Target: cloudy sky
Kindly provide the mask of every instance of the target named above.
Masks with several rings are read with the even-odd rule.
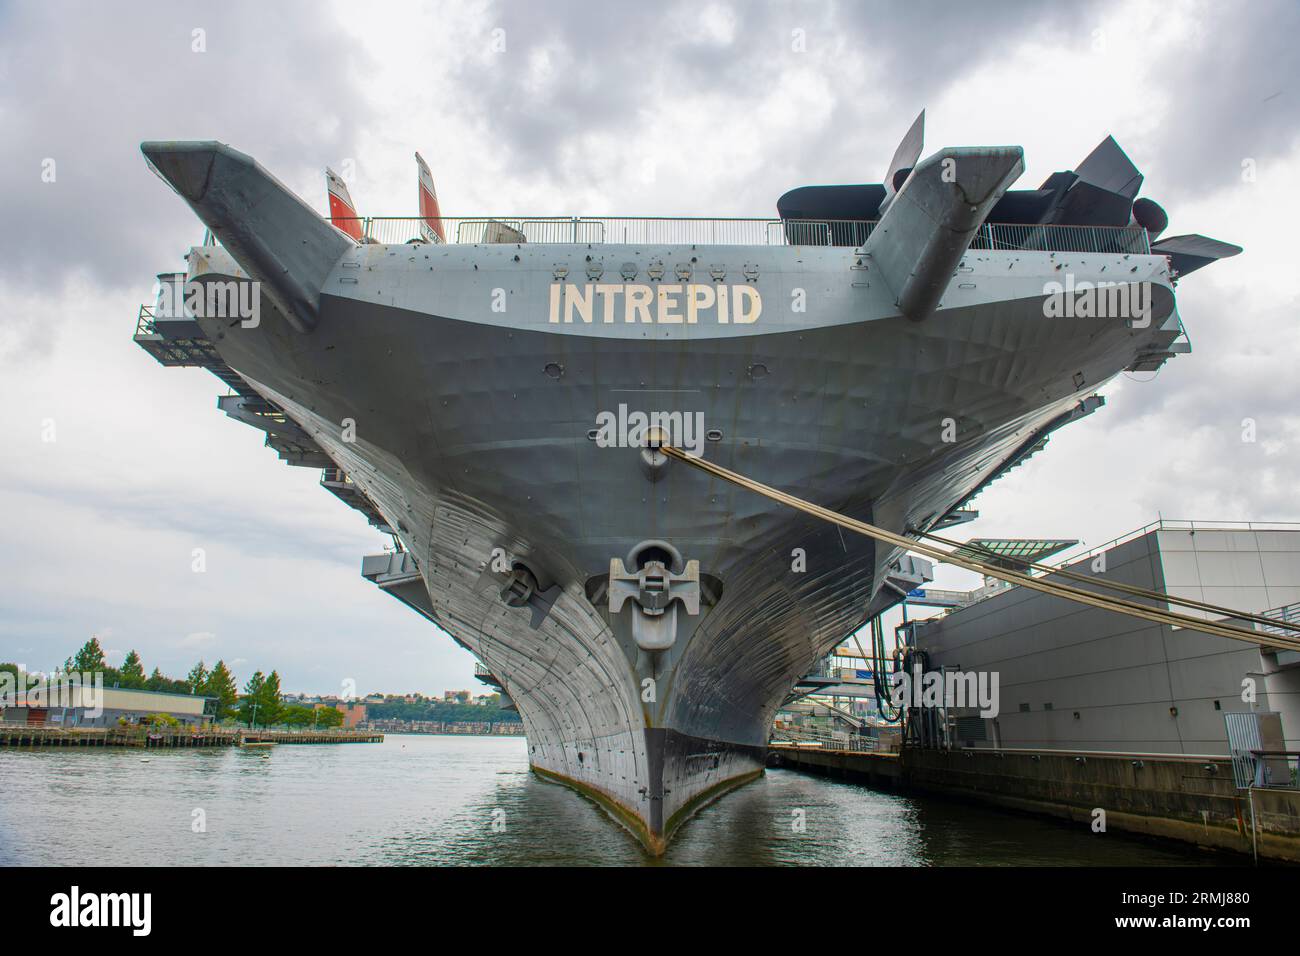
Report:
[[[1244,245],[1246,254],[1184,279],[1178,299],[1195,350],[1158,373],[1117,379],[1100,414],[1055,435],[1048,450],[986,491],[970,534],[1073,537],[1097,544],[1157,518],[1300,520],[1300,390],[1294,224],[1300,221],[1300,67],[1289,45],[1300,32],[1300,7],[1291,2],[885,3],[530,3],[429,4],[132,3],[0,3],[0,175],[9,227],[0,233],[0,432],[0,658],[48,670],[94,633],[117,659],[129,648],[178,677],[198,658],[231,662],[241,682],[255,667],[280,669],[286,689],[331,692],[351,678],[362,692],[472,687],[470,656],[359,577],[360,558],[387,541],[317,486],[317,472],[283,466],[255,432],[216,411],[219,383],[203,370],[164,370],[130,341],[137,312],[159,271],[174,271],[202,231],[186,206],[147,171],[137,147],[145,139],[219,139],[249,153],[324,212],[323,165],[356,169],[351,191],[363,214],[413,215],[415,149],[431,162],[445,214],[773,215],[777,196],[797,184],[878,181],[910,119],[927,107],[927,148],[1017,143],[1026,148],[1025,188],[1075,163],[1110,132],[1147,176],[1144,192],[1170,211],[1169,235],[1197,231]],[[206,550],[206,572],[191,571],[194,548]],[[941,584],[970,584],[961,572],[943,572]],[[1255,420],[1256,441],[1242,442],[1244,418]]]

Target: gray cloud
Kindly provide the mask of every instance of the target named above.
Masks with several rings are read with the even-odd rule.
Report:
[[[805,179],[770,186],[763,196],[736,182],[733,193],[753,203],[749,210],[769,213],[784,188],[823,179],[839,156],[854,155],[855,181],[883,175],[886,162],[914,115],[931,99],[987,59],[1032,36],[1059,29],[1060,10],[1032,0],[1009,0],[972,5],[928,1],[902,4],[832,2],[658,5],[630,3],[602,9],[602,16],[578,0],[555,3],[494,2],[487,12],[483,35],[469,41],[472,50],[488,51],[496,28],[504,31],[506,54],[466,56],[457,73],[457,96],[485,125],[493,142],[525,159],[531,173],[562,178],[593,129],[605,135],[635,132],[650,116],[670,118],[717,106],[759,119],[764,97],[792,71],[808,69],[829,81],[828,111],[791,137],[762,144],[764,168],[801,170]],[[1084,20],[1099,3],[1072,4],[1070,20]],[[682,140],[678,148],[707,152],[709,144]],[[795,31],[801,31],[802,49],[795,50]]]
[[[1206,274],[1196,274],[1182,281],[1179,295],[1196,303],[1196,316],[1187,322],[1194,348],[1191,354],[1174,357],[1152,381],[1150,374],[1130,376],[1099,415],[1099,426],[1116,433],[1149,431],[1158,435],[1158,443],[1131,465],[1167,479],[1149,487],[1144,499],[1150,513],[1182,506],[1185,516],[1194,517],[1198,501],[1213,501],[1215,507],[1260,519],[1285,519],[1295,514],[1294,476],[1300,473],[1300,383],[1292,372],[1300,341],[1294,322],[1300,300],[1294,298],[1254,312],[1247,326],[1237,320],[1247,302],[1239,288],[1210,287]]]
[[[150,528],[154,532],[185,534],[197,544],[231,547],[263,559],[298,560],[305,555],[316,561],[328,561],[359,574],[358,540],[369,541],[372,550],[379,550],[372,535],[364,533],[368,526],[361,514],[348,510],[336,511],[329,496],[312,502],[313,507],[305,510],[268,510],[251,495],[232,495],[221,499],[206,495],[199,508],[189,494],[162,492],[151,484],[122,487],[112,486],[97,489],[91,497],[84,485],[62,483],[54,484],[25,476],[7,481],[6,488],[15,495],[29,495],[40,500],[43,509],[88,508],[96,520]],[[322,513],[330,515],[328,523],[321,524]],[[352,533],[344,535],[339,532],[346,528]]]
[[[1166,172],[1163,195],[1187,199],[1209,190],[1229,188],[1241,181],[1243,159],[1266,165],[1294,149],[1300,136],[1300,59],[1296,52],[1296,37],[1300,35],[1300,6],[1290,0],[1260,0],[1246,4],[1207,4],[1197,7],[1202,44],[1200,49],[1172,60],[1161,80],[1170,97],[1171,108],[1153,137]]]
[[[0,249],[8,278],[48,287],[83,269],[98,282],[114,286],[140,283],[141,272],[175,261],[177,251],[198,238],[194,217],[146,168],[137,146],[142,140],[164,138],[223,139],[241,144],[287,178],[308,173],[318,178],[325,158],[353,152],[350,129],[341,119],[364,111],[356,79],[364,70],[347,35],[331,24],[319,6],[308,2],[273,4],[239,0],[222,4],[154,2],[123,9],[100,3],[7,5],[0,37],[0,110],[5,130],[0,149],[10,227],[0,232]],[[42,182],[42,162],[54,159],[56,181]],[[195,29],[204,31],[205,52],[193,52]]]
[[[15,398],[0,413],[11,461],[0,469],[0,581],[0,660],[37,646],[42,667],[59,661],[94,629],[175,672],[200,654],[280,667],[287,687],[329,690],[350,675],[365,688],[430,690],[466,683],[468,657],[413,614],[359,579],[358,560],[384,539],[212,408],[215,380],[157,368],[130,342],[134,303],[200,230],[191,213],[145,167],[137,147],[144,138],[220,138],[248,152],[306,198],[321,201],[323,164],[364,156],[368,187],[353,194],[372,212],[383,194],[404,203],[412,194],[409,148],[432,141],[435,171],[454,167],[478,198],[548,195],[556,205],[524,212],[767,214],[785,188],[812,182],[861,182],[877,178],[914,114],[995,69],[1024,44],[1078,51],[1102,17],[1122,24],[1126,8],[1116,1],[1063,6],[1016,0],[996,2],[661,4],[491,3],[481,16],[384,10],[397,30],[447,29],[427,38],[439,61],[376,72],[384,45],[309,2],[268,7],[240,0],[225,5],[158,3],[121,10],[97,4],[0,6],[0,162],[11,225],[0,238],[10,310],[0,327],[0,363]],[[1262,302],[1242,329],[1240,288],[1215,285],[1209,269],[1186,280],[1179,296],[1197,351],[1170,364],[1153,385],[1119,387],[1108,409],[1054,438],[1050,449],[982,495],[985,523],[970,532],[1109,536],[1178,509],[1193,517],[1293,517],[1288,477],[1300,471],[1300,390],[1290,384],[1294,303]],[[1125,140],[1161,166],[1147,186],[1172,211],[1238,186],[1241,158],[1257,158],[1263,175],[1295,142],[1300,119],[1289,40],[1299,32],[1300,10],[1280,2],[1228,8],[1171,4],[1160,13],[1198,12],[1207,41],[1190,56],[1168,57],[1134,96],[1148,98],[1159,122]],[[982,122],[1021,117],[1023,96],[1040,78],[1030,75],[960,103]],[[1227,226],[1216,209],[1189,226],[1248,246],[1230,266],[1248,287],[1266,233]],[[59,418],[64,455],[56,471],[31,436],[45,415]],[[195,543],[211,547],[214,568],[199,590],[187,557]],[[640,151],[666,168],[650,183],[628,183]],[[1038,152],[1070,130],[1069,104],[1063,104]],[[1259,421],[1259,443],[1242,446],[1241,418]],[[1079,158],[1073,145],[1043,159],[1057,169]],[[508,55],[490,53],[493,28],[504,28]],[[57,183],[39,181],[44,157],[57,161]],[[207,53],[190,52],[194,28],[206,29]],[[455,139],[428,117],[458,116]],[[591,198],[614,200],[610,209],[570,208]],[[76,294],[49,293],[80,272]],[[389,184],[388,151],[404,152]],[[793,30],[804,30],[805,53],[792,49]],[[1103,501],[1085,515],[1066,502]],[[186,636],[213,633],[200,647]]]

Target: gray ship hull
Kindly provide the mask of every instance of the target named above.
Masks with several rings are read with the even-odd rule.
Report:
[[[1046,319],[1040,291],[1055,265],[1041,253],[1041,274],[1005,279],[1010,253],[971,254],[970,273],[988,300],[942,310],[921,324],[889,313],[888,301],[831,304],[739,329],[695,326],[603,327],[551,323],[546,302],[555,261],[583,262],[590,247],[440,249],[438,270],[421,269],[427,247],[361,248],[356,260],[411,259],[405,273],[336,268],[335,278],[362,277],[350,295],[322,295],[321,321],[308,339],[273,319],[252,330],[201,320],[224,360],[300,425],[373,501],[414,558],[428,590],[433,619],[486,664],[521,711],[533,767],[604,802],[655,851],[697,802],[761,772],[768,727],[795,680],[867,616],[898,600],[880,585],[896,554],[681,467],[649,481],[638,448],[602,448],[588,437],[600,412],[620,406],[700,412],[717,439],[706,443],[706,457],[771,485],[896,531],[930,527],[1040,433],[1151,345],[1165,341],[1172,300],[1164,289],[1151,329],[1135,330],[1113,320]],[[667,541],[724,584],[721,599],[697,620],[688,617],[673,647],[649,660],[589,590],[590,580],[647,538]],[[851,250],[742,250],[747,259],[763,258],[754,286],[764,302],[789,302],[792,275],[815,266],[849,286]],[[494,548],[544,574],[556,591],[544,619],[534,627],[535,607],[503,605],[501,576],[490,572]],[[737,257],[735,248],[613,248],[598,253],[612,262]],[[412,301],[462,297],[461,317],[406,308],[378,284],[401,288]],[[471,306],[467,288],[485,301],[500,287],[515,296],[504,315]],[[1138,257],[1112,256],[1084,265],[1128,268]],[[495,273],[484,264],[495,255],[516,275]],[[1153,277],[1163,268],[1159,257],[1139,257]],[[796,548],[806,556],[806,570],[794,570]]]
[[[227,411],[268,430],[270,443],[294,462],[341,468],[369,516],[399,538],[410,580],[394,591],[476,655],[519,708],[533,768],[602,802],[655,853],[700,803],[761,773],[770,722],[798,678],[850,631],[898,600],[898,552],[771,503],[634,443],[602,441],[602,417],[661,412],[697,423],[698,453],[734,471],[903,535],[933,529],[984,485],[1040,447],[1049,431],[1096,408],[1095,390],[1123,369],[1156,367],[1179,346],[1168,258],[1126,253],[965,250],[975,224],[1014,174],[1018,153],[1006,149],[961,153],[967,183],[955,193],[935,164],[914,176],[866,246],[554,243],[354,244],[242,155],[213,144],[151,144],[145,152],[223,242],[191,250],[187,283],[204,288],[257,281],[263,297],[258,321],[199,316],[202,352],[219,356],[222,377],[248,392]],[[1140,324],[1115,317],[1049,318],[1048,287],[1066,275],[1081,281],[1113,278],[1150,290],[1150,312]],[[908,272],[907,248],[924,257]]]

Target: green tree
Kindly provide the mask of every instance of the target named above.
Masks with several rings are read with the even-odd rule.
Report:
[[[74,655],[65,662],[65,670],[69,672],[75,671],[84,672],[107,671],[108,667],[104,652],[97,637],[93,636]]]
[[[315,728],[324,729],[339,727],[343,724],[344,717],[343,713],[334,707],[322,705],[315,708],[312,724]]]
[[[205,666],[204,662],[201,660],[196,663],[187,676],[186,680],[190,694],[199,694],[203,693],[208,681],[209,673]]]
[[[135,650],[129,651],[119,672],[119,682],[121,686],[136,689],[145,689],[147,680],[141,659]]]
[[[218,660],[209,673],[199,692],[206,696],[216,698],[216,705],[214,715],[217,721],[224,720],[235,712],[238,695],[235,679],[222,660]]]
[[[283,710],[281,695],[280,678],[277,671],[273,670],[267,677],[262,689],[258,712],[260,721],[265,725],[275,724],[281,721]]]
[[[251,727],[259,720],[264,724],[266,723],[263,707],[264,703],[264,690],[267,679],[259,669],[249,678],[244,687],[244,692],[239,701],[239,718],[242,722]]]
[[[300,705],[290,705],[283,708],[279,721],[289,726],[306,727],[313,726],[314,714],[311,708]]]

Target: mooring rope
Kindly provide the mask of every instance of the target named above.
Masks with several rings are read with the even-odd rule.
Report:
[[[818,518],[902,549],[1043,593],[1101,609],[1113,611],[1160,624],[1188,629],[1263,646],[1274,646],[1300,650],[1300,638],[1264,633],[1221,622],[1210,621],[1043,579],[978,561],[843,515],[751,479],[702,458],[695,457],[676,447],[664,445],[660,449],[666,454],[716,477]],[[1230,616],[1246,619],[1254,616],[1230,610]],[[1162,594],[1159,600],[1169,600]]]
[[[1300,634],[1300,626],[1285,621],[1256,614],[1244,612],[1189,598],[1183,598],[1125,583],[1085,574],[1066,568],[1036,563],[1026,559],[1002,555],[974,541],[963,543],[930,532],[918,532],[919,536],[941,544],[969,551],[981,551],[993,558],[1010,562],[1024,569],[1059,575],[1073,580],[1090,583],[1153,600],[1166,602],[1265,625],[1279,627]]]

